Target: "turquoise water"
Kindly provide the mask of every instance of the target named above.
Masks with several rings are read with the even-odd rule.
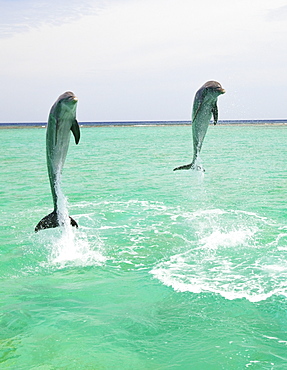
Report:
[[[29,128],[15,129],[1,129],[0,169],[1,199],[0,251],[1,261],[0,369],[35,369],[39,370],[76,369],[287,369],[287,221],[286,142],[287,126],[241,126],[210,126],[203,145],[201,159],[206,172],[172,171],[174,167],[191,162],[192,147],[190,126],[82,128],[80,144],[76,146],[72,139],[63,172],[62,189],[68,200],[70,213],[80,226],[78,230],[49,229],[34,234],[34,228],[40,219],[52,211],[52,201],[46,168],[45,151],[45,130]]]

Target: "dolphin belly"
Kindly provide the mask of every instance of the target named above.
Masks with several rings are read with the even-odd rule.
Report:
[[[59,132],[52,127],[46,129],[48,129],[52,131],[50,135],[54,134],[55,138],[57,135],[57,141],[56,145],[47,145],[46,154],[47,166],[51,191],[55,210],[57,207],[57,201],[56,184],[60,182],[62,171],[64,165],[68,150],[70,139],[70,130],[63,130],[63,129]]]
[[[207,109],[210,107],[205,107],[204,111],[199,113],[196,118],[192,123],[193,148],[194,150],[193,161],[197,158],[201,150],[202,145],[212,116],[211,111],[211,109]]]

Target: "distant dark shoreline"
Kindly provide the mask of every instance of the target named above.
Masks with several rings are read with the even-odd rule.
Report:
[[[113,127],[117,126],[121,127],[132,126],[147,126],[174,126],[191,125],[191,121],[129,121],[121,121],[117,122],[79,122],[80,127]],[[287,125],[287,119],[276,119],[272,120],[268,119],[269,120],[220,120],[217,125]],[[46,127],[46,122],[38,122],[30,123],[26,122],[16,123],[0,123],[0,129],[3,128],[42,128]]]

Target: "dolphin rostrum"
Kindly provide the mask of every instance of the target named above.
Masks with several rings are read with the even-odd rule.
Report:
[[[54,208],[53,212],[46,216],[39,222],[35,228],[35,232],[44,229],[58,227],[61,223],[59,220],[59,204],[58,204],[60,180],[63,166],[65,161],[70,141],[71,130],[74,136],[76,144],[78,144],[80,137],[80,129],[76,117],[76,109],[78,100],[74,93],[68,91],[59,96],[59,97],[52,107],[49,115],[46,133],[46,155],[48,172],[53,200]],[[78,227],[77,222],[70,217],[71,225]]]
[[[218,115],[217,100],[218,96],[225,93],[225,91],[219,83],[215,81],[208,81],[198,90],[195,96],[193,105],[192,116],[193,152],[193,156],[192,163],[175,168],[174,167],[174,171],[179,170],[197,169],[201,170],[201,167],[196,165],[196,161],[199,155],[212,115],[214,119],[214,126],[218,120]]]

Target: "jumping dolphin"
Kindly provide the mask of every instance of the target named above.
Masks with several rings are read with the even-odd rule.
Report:
[[[53,212],[46,216],[39,222],[35,228],[35,232],[44,229],[56,227],[60,225],[58,211],[58,194],[60,181],[62,170],[66,157],[69,145],[71,132],[71,130],[75,138],[75,143],[78,144],[80,137],[80,129],[76,117],[77,98],[72,92],[68,91],[59,96],[59,97],[52,107],[49,115],[46,133],[46,152],[47,166],[54,206]],[[70,217],[71,225],[78,227],[76,221]]]
[[[179,170],[197,169],[201,169],[201,167],[195,164],[200,152],[212,115],[214,119],[214,126],[218,120],[218,115],[217,100],[218,96],[225,93],[225,91],[219,83],[215,81],[208,81],[198,90],[195,96],[193,105],[192,116],[192,123],[193,145],[194,152],[193,156],[192,163],[175,168],[174,171]]]

